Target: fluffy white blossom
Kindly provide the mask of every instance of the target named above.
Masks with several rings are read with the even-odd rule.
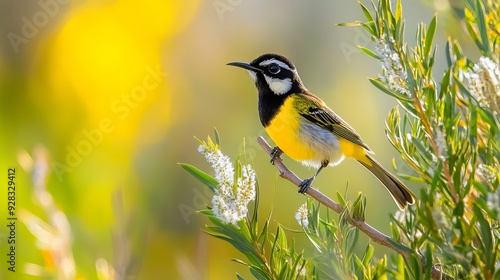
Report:
[[[299,264],[297,267],[296,265],[296,270],[297,276],[306,277],[307,275],[307,270],[305,265],[301,267],[300,266]]]
[[[307,207],[307,203],[304,203],[299,207],[297,213],[296,211],[295,217],[299,225],[300,225],[305,228],[307,228],[309,224],[308,218],[309,214],[308,208]]]
[[[435,143],[438,149],[438,151],[440,159],[445,160],[447,157],[447,144],[446,140],[442,131],[438,129],[436,132],[435,137]]]
[[[483,164],[479,164],[477,170],[476,169],[476,173],[481,179],[481,180],[487,183],[493,184],[495,181],[497,177],[497,173],[496,173],[494,168],[490,166]]]
[[[487,107],[500,114],[500,65],[488,57],[482,56],[470,71],[463,73],[469,91],[477,100],[481,106]]]
[[[497,187],[497,189],[495,192],[489,193],[488,192],[486,203],[487,201],[487,206],[489,209],[497,211],[498,215],[498,219],[500,219],[500,187]]]
[[[387,84],[390,89],[402,94],[409,96],[411,96],[407,83],[407,74],[405,69],[402,64],[400,59],[398,53],[396,53],[392,46],[394,42],[394,38],[390,36],[387,42],[385,34],[380,38],[375,40],[376,45],[374,50],[380,59],[381,64],[382,72],[379,76],[380,80],[386,84]]]
[[[215,216],[225,223],[237,224],[237,222],[245,218],[248,212],[247,206],[249,202],[255,199],[256,174],[249,164],[241,167],[241,175],[237,176],[235,185],[235,176],[234,167],[229,157],[223,154],[215,145],[203,143],[197,150],[204,155],[207,161],[211,164],[215,174],[215,178],[219,183],[212,198],[213,212]]]

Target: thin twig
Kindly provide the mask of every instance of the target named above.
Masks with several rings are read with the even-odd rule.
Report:
[[[409,259],[410,255],[415,252],[412,249],[400,244],[399,245],[390,237],[382,233],[365,222],[363,221],[355,220],[348,216],[348,222],[355,227],[364,233],[372,240],[376,243],[389,248],[395,251],[406,259]],[[344,208],[341,204],[335,202],[313,187],[309,187],[306,191],[308,195],[336,213],[341,214]],[[274,164],[279,171],[281,177],[291,182],[298,187],[302,181],[297,175],[287,168],[279,157],[274,160]],[[433,265],[431,271],[431,279],[440,279],[444,280],[453,279],[452,277],[442,272]],[[258,142],[267,153],[270,154],[272,150],[271,146],[266,141],[263,137],[259,136],[257,139]],[[421,255],[420,257],[423,267],[425,267],[425,260]]]

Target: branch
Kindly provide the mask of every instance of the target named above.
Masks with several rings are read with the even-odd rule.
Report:
[[[396,245],[397,243],[390,237],[382,233],[363,221],[355,220],[349,216],[347,219],[349,223],[367,235],[370,239],[379,244],[395,251],[409,261],[410,254],[414,252],[412,249],[400,244]],[[341,204],[335,202],[311,186],[305,193],[328,208],[339,214],[345,209]],[[302,181],[297,175],[287,168],[279,157],[274,160],[274,164],[279,171],[281,177],[291,182],[298,187]],[[431,279],[441,279],[445,280],[454,278],[442,272],[433,265],[431,271]],[[267,153],[271,155],[272,148],[263,137],[259,136],[257,139],[258,142]],[[420,258],[423,268],[426,266],[425,260],[421,255]]]
[[[426,132],[429,136],[430,142],[435,154],[438,158],[441,156],[440,152],[435,140],[434,135],[428,120],[420,103],[420,100],[416,94],[413,95],[415,96],[414,101],[415,107],[419,115],[419,118],[422,122]],[[451,194],[453,202],[457,204],[459,200],[458,194],[456,192],[453,184],[453,180],[448,170],[449,170],[448,165],[446,159],[443,163],[443,173],[447,180],[447,184]]]

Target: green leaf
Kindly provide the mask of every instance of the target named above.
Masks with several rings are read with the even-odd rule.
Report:
[[[355,27],[362,26],[363,24],[363,23],[359,21],[357,21],[353,22],[339,23],[335,24],[336,26],[345,27]]]
[[[420,155],[424,157],[429,162],[433,161],[433,157],[428,148],[425,146],[429,144],[424,144],[417,138],[411,135],[411,142],[419,151]]]
[[[463,59],[463,52],[458,42],[458,41],[454,40],[453,43],[452,49],[454,54],[455,55],[457,60],[459,59]]]
[[[500,125],[498,122],[497,118],[492,114],[490,110],[485,110],[482,108],[476,107],[476,110],[481,119],[482,120],[489,124],[492,128],[492,129],[500,127]]]
[[[275,254],[278,250],[277,251],[277,247],[279,247],[279,245],[277,245],[278,241],[279,229],[280,226],[278,226],[278,228],[276,232],[276,236],[274,238],[271,249],[270,258],[269,256],[270,262],[270,266],[273,267],[273,263],[275,258]]]
[[[459,76],[453,75],[453,78],[455,83],[458,87],[460,91],[460,92],[464,93],[467,97],[477,102],[477,101],[473,95],[470,92],[467,88],[458,77]]]
[[[394,223],[390,223],[390,229],[392,237],[395,242],[400,242],[401,238],[401,236],[399,232],[398,228]],[[396,219],[394,218],[393,218],[394,220]]]
[[[307,231],[305,231],[305,233],[307,237],[312,244],[320,254],[324,253],[322,249],[323,240],[320,238]]]
[[[481,43],[480,48],[483,52],[483,54],[489,57],[491,57],[491,52],[490,48],[489,39],[487,32],[486,22],[484,17],[485,13],[484,7],[482,1],[478,0],[476,0],[475,3],[475,9],[477,21],[478,28],[481,39]]]
[[[270,279],[270,275],[268,275],[265,271],[260,268],[256,266],[251,266],[250,269],[251,274],[257,279],[260,280],[266,280]]]
[[[499,280],[500,278],[500,269],[497,269],[494,274],[492,279]]]
[[[245,256],[247,257],[251,264],[250,266],[261,267],[264,272],[267,273],[266,264],[265,260],[261,259],[260,256],[255,253],[246,253]]]
[[[410,253],[414,252],[413,251],[407,247],[395,241],[391,238],[389,238],[385,241],[388,241],[390,243],[394,246],[403,251]]]
[[[463,200],[460,200],[457,204],[454,210],[453,211],[453,216],[460,217],[462,217],[464,214],[464,204]]]
[[[479,48],[482,49],[482,44],[474,29],[472,25],[473,17],[474,17],[469,10],[466,9],[465,12],[466,20],[465,25],[466,23],[466,27],[469,33],[469,34]]]
[[[336,192],[337,199],[342,206],[345,207],[346,207],[346,202],[345,200],[339,192]]]
[[[203,210],[198,210],[198,213],[202,214],[206,216],[212,217],[214,216],[213,211],[212,209],[201,209]]]
[[[261,246],[265,246],[264,245],[267,239],[268,229],[269,223],[269,219],[266,219],[266,220],[263,227],[261,232],[258,237],[257,241]]]
[[[446,52],[445,53],[446,55],[447,67],[451,67],[453,63],[454,58],[452,44],[451,39],[452,38],[448,37],[447,42],[445,48]]]
[[[419,118],[419,115],[416,109],[415,108],[414,104],[412,102],[406,101],[398,100],[399,105],[407,112],[413,117],[415,118]]]
[[[427,30],[426,39],[425,37],[424,53],[424,57],[427,59],[429,59],[429,55],[432,48],[433,41],[436,29],[437,23],[437,16],[435,15],[431,21]]]
[[[376,87],[383,92],[395,98],[400,100],[411,101],[411,99],[405,95],[400,93],[398,93],[390,89],[378,78],[369,78],[369,81]]]
[[[363,264],[363,263],[360,258],[356,255],[354,255],[354,261],[356,265],[356,271],[354,272],[358,272],[358,278],[365,279],[363,278],[367,278],[359,274],[365,274],[361,272],[366,269]]]
[[[280,248],[287,248],[287,242],[286,235],[282,227],[280,226],[278,226],[277,231],[277,235],[276,237],[278,241],[278,246],[279,244]]]
[[[193,166],[189,164],[183,163],[179,163],[179,165],[205,185],[211,189],[209,190],[215,191],[215,190],[219,183],[216,179],[204,172]]]
[[[493,240],[494,238],[491,229],[490,225],[484,216],[482,210],[475,204],[473,204],[474,219],[476,218],[479,224],[479,234],[481,242],[483,253],[483,257],[485,258],[485,262],[487,267],[491,268],[492,264],[494,267]]]
[[[441,83],[439,97],[444,97],[448,91],[449,90],[448,86],[449,87],[451,80],[451,66],[445,73],[444,75]]]
[[[402,17],[402,12],[403,14],[401,0],[397,0],[396,3],[396,5],[395,18],[397,22],[401,21]]]
[[[346,249],[346,253],[350,254],[354,252],[355,247],[358,242],[359,236],[359,229],[356,228],[346,223],[345,225],[347,229],[348,228],[347,232],[346,237],[343,244],[344,245]]]
[[[477,148],[477,120],[478,116],[476,108],[477,107],[471,106],[470,110],[471,110],[470,114],[469,127],[469,138],[471,146],[471,147],[475,152]]]
[[[363,255],[363,263],[364,267],[369,267],[373,256],[374,254],[374,248],[371,244],[367,244],[366,248]]]
[[[435,190],[435,189],[440,181],[441,179],[441,174],[443,167],[443,162],[441,161],[439,161],[437,167],[433,168],[434,176],[432,177],[432,181],[430,186],[431,186],[432,189],[430,190]]]
[[[215,144],[220,147],[220,139],[218,131],[214,126],[215,141]]]
[[[242,176],[242,165],[238,157],[235,162],[234,171],[233,189],[233,191],[236,195],[238,187],[238,178],[241,178]]]
[[[249,241],[247,242],[253,242],[252,237],[250,233],[250,231],[248,227],[245,219],[244,219],[240,221],[239,220],[238,225],[240,229],[240,233]]]
[[[379,35],[373,18],[370,12],[364,4],[360,1],[358,1],[365,16],[367,20],[367,25],[368,23],[370,30],[371,28],[371,34],[377,37],[379,37]]]
[[[429,243],[428,242],[426,248],[425,252],[425,256],[426,264],[424,268],[425,269],[424,274],[424,279],[431,279],[431,272],[433,260],[432,247],[433,246]]]
[[[366,197],[361,194],[363,193],[358,193],[358,197],[357,198],[353,204],[352,209],[352,218],[357,221],[365,221],[365,213],[366,201]]]
[[[417,254],[410,254],[410,261],[411,265],[408,267],[411,268],[412,278],[413,279],[425,279],[422,275],[422,265],[420,259]]]
[[[260,195],[260,190],[258,180],[256,180],[256,184],[255,189],[256,193],[255,198],[253,209],[253,211],[250,223],[250,227],[253,232],[253,235],[256,236],[258,235],[258,213],[259,205],[260,199],[259,201]]]
[[[366,54],[378,60],[380,60],[380,57],[374,52],[373,51],[362,46],[358,46],[359,49]]]
[[[234,258],[230,260],[232,261],[246,266],[250,265],[245,262],[239,259]]]

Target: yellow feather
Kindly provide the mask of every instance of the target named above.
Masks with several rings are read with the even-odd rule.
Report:
[[[369,166],[372,166],[372,163],[367,156],[367,152],[365,148],[354,143],[343,138],[339,138],[342,153],[347,157],[353,158],[366,164]]]
[[[295,99],[288,97],[268,126],[264,128],[268,134],[275,143],[286,155],[295,160],[308,160],[316,157],[316,153],[298,138],[298,133],[300,125],[300,115],[293,105]]]

